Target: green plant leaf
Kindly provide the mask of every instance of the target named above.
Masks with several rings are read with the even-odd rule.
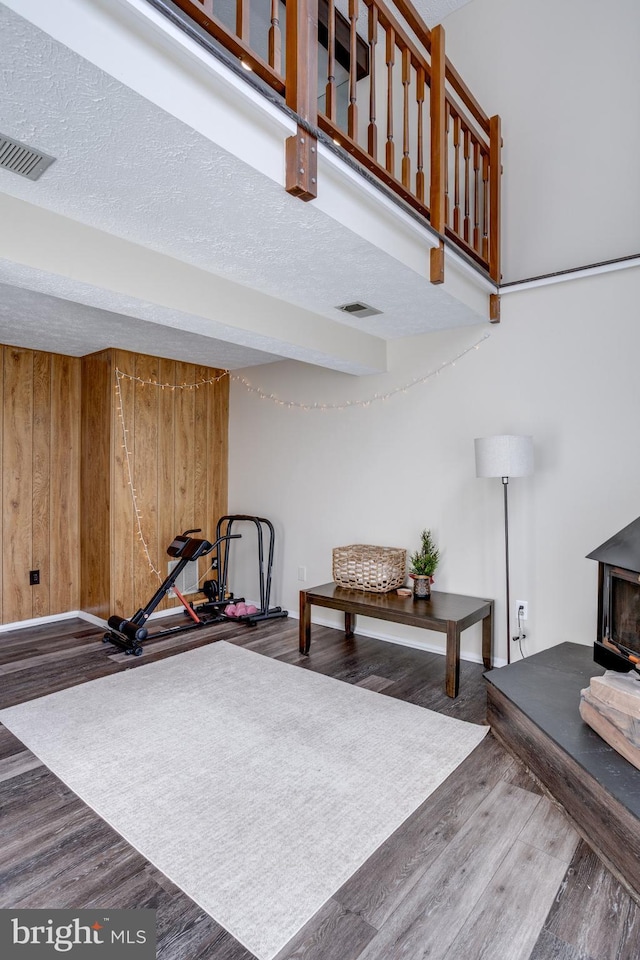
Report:
[[[424,529],[421,534],[421,548],[410,555],[411,572],[416,575],[423,576],[432,576],[438,565],[440,557],[440,552],[431,533],[431,529]]]

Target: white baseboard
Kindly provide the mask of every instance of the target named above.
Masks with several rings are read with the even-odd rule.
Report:
[[[0,633],[2,633],[23,628],[34,627],[63,620],[77,618],[87,619],[102,626],[105,622],[83,612],[75,610],[57,614],[23,620],[0,625]]]
[[[18,621],[0,625],[0,634],[16,630],[35,627],[64,620],[78,618],[101,628],[109,628],[105,620],[85,611],[79,610],[73,610],[66,612]],[[148,619],[154,619],[182,613],[185,609],[181,606],[152,613]]]

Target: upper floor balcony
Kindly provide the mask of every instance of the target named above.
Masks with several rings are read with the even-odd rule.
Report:
[[[318,190],[316,144],[321,132],[354,159],[427,220],[442,240],[449,239],[474,261],[498,284],[500,277],[500,212],[501,138],[499,115],[488,117],[446,54],[443,26],[428,29],[409,0],[338,0],[216,0],[174,0],[176,6],[280,96],[298,123],[298,135],[287,142],[286,190],[307,200],[316,198]],[[160,0],[155,5],[168,12],[167,4]],[[433,281],[442,276],[434,269]]]
[[[443,27],[427,28],[409,0],[259,0],[62,0],[53,5],[34,0],[5,0],[1,5],[0,54],[7,65],[2,133],[31,144],[57,159],[36,184],[0,170],[0,214],[16,226],[0,240],[0,282],[11,288],[13,317],[33,316],[25,291],[82,306],[82,313],[66,309],[59,322],[37,329],[40,349],[87,353],[104,346],[133,345],[141,351],[235,368],[287,357],[355,374],[385,370],[390,340],[486,321],[496,304],[500,273],[500,120],[484,111],[446,55]],[[22,335],[20,324],[12,323],[11,338],[0,329],[0,338],[12,343]],[[34,346],[32,329],[18,345]]]

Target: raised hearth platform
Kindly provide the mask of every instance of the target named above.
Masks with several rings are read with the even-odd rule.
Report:
[[[640,771],[620,756],[581,719],[579,712],[580,690],[589,685],[590,677],[604,674],[604,669],[593,662],[593,648],[573,643],[563,643],[548,650],[487,673],[488,720],[495,734],[532,772],[565,809],[589,844],[636,899],[640,903]]]

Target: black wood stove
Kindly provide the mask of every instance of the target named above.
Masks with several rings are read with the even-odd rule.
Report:
[[[604,668],[627,672],[640,662],[640,518],[638,518],[588,555],[589,559],[598,561],[599,570],[598,585],[598,617],[597,638],[594,645],[594,660]]]

